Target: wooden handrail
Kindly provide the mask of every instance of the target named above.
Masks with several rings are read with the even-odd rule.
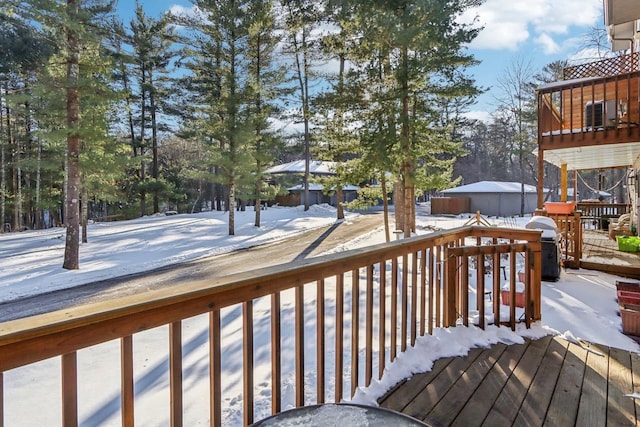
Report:
[[[295,354],[295,405],[311,404],[304,398],[305,369],[303,343],[314,339],[317,347],[318,384],[316,402],[324,402],[325,384],[333,381],[336,401],[343,399],[344,357],[350,353],[351,380],[348,395],[352,397],[357,388],[381,378],[385,363],[392,361],[421,335],[432,332],[434,327],[455,325],[459,319],[466,325],[470,322],[469,267],[474,259],[483,275],[478,282],[484,290],[484,270],[490,268],[499,277],[504,256],[510,259],[513,268],[517,254],[523,254],[527,264],[525,323],[540,319],[540,231],[504,229],[492,227],[464,226],[460,228],[344,252],[246,272],[222,278],[195,282],[31,317],[0,323],[0,381],[3,372],[56,356],[62,356],[64,385],[61,405],[65,425],[77,425],[78,375],[76,352],[81,349],[114,340],[121,340],[122,424],[132,425],[135,406],[132,337],[139,332],[159,326],[169,325],[170,416],[173,425],[182,425],[183,403],[182,341],[181,326],[183,320],[200,314],[209,313],[210,424],[216,426],[222,423],[221,334],[220,309],[237,305],[242,308],[243,340],[243,422],[248,424],[254,421],[253,370],[254,324],[253,301],[262,297],[271,297],[271,350],[273,378],[271,402],[273,414],[282,410],[281,354]],[[294,289],[295,332],[292,338],[295,348],[284,348],[280,327],[280,293]],[[336,281],[336,310],[334,322],[325,322],[325,281]],[[335,361],[327,359],[323,332],[330,323],[335,330]],[[345,346],[342,339],[346,323],[344,314],[345,292],[351,290],[350,327],[351,344]],[[314,337],[304,335],[305,312],[314,308],[318,326],[323,326]],[[317,303],[312,307],[304,301],[305,288],[315,286]],[[378,324],[379,367],[374,368],[374,324]],[[515,288],[512,287],[510,326],[515,329]],[[324,370],[327,363],[333,363],[336,378],[324,378]],[[484,292],[476,300],[476,309],[484,317]],[[499,303],[492,306],[497,325],[501,325]],[[499,298],[499,280],[493,280],[494,299]],[[464,242],[469,238],[480,244],[471,246]],[[4,403],[0,400],[0,414],[5,414]],[[391,331],[385,331],[388,316]],[[359,354],[364,355],[364,364],[360,363]],[[0,382],[0,391],[7,389]],[[512,284],[516,274],[512,271]]]

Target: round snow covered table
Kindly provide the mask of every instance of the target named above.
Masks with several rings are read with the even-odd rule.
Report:
[[[415,427],[423,427],[428,425],[406,415],[393,411],[376,407],[351,404],[325,404],[321,405],[306,406],[282,412],[257,422],[251,426],[260,427],[277,426],[281,427],[294,426],[317,427],[347,427],[354,426],[361,427],[372,426]]]

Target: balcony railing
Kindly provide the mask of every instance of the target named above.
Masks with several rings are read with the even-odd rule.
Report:
[[[517,321],[531,322],[540,319],[541,240],[539,231],[469,226],[448,231],[252,271],[223,278],[188,284],[0,324],[0,427],[12,406],[39,408],[42,402],[13,402],[7,397],[12,387],[5,373],[60,355],[62,388],[59,396],[46,398],[59,399],[61,420],[51,420],[46,424],[78,425],[84,378],[78,367],[85,351],[106,342],[119,343],[119,352],[112,365],[118,366],[111,375],[120,381],[119,409],[122,426],[132,426],[140,392],[136,377],[134,358],[145,357],[143,348],[133,348],[134,337],[161,326],[168,328],[168,379],[166,405],[172,427],[184,424],[185,407],[192,406],[183,392],[196,376],[207,375],[209,415],[202,421],[216,427],[223,423],[223,387],[241,377],[243,425],[254,422],[257,399],[267,399],[271,414],[280,412],[284,405],[300,406],[353,396],[357,387],[369,385],[373,379],[380,379],[385,367],[420,336],[431,333],[436,328],[475,323],[484,329],[486,322],[514,327]],[[187,320],[199,315],[206,316],[208,366],[195,373],[185,367],[183,331]],[[232,380],[226,378],[222,367],[228,364],[221,318],[221,310],[230,310],[237,316],[242,338],[238,357],[230,361],[237,367]],[[270,397],[255,396],[255,356],[270,354]],[[501,313],[500,294],[506,278],[515,285],[517,269],[522,269],[525,285],[523,315],[516,311],[516,287],[511,285],[507,291],[508,315]],[[310,359],[315,359],[316,385],[313,391],[304,384]],[[281,379],[286,376],[295,379],[293,393],[285,393]],[[285,313],[292,316],[291,334],[283,333]],[[304,335],[311,318],[316,323],[313,336]],[[284,294],[293,296],[291,305],[282,303]],[[315,355],[304,350],[312,341]],[[494,275],[485,285],[485,275],[490,272]],[[335,336],[328,345],[327,334]],[[292,372],[285,372],[287,366],[292,366]]]
[[[632,56],[628,55],[609,59],[566,69],[565,74],[566,80],[541,86],[538,90],[538,112],[539,144],[544,149],[560,148],[611,143],[621,143],[638,140],[640,121],[640,105],[638,91],[640,76],[640,68],[637,63],[640,57],[637,53]]]

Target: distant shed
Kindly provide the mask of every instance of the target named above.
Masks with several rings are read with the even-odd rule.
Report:
[[[441,192],[443,196],[469,199],[469,211],[472,212],[480,211],[483,215],[506,217],[520,215],[521,193],[521,184],[517,182],[482,181],[445,190]],[[524,214],[532,213],[537,208],[537,190],[535,186],[524,184]]]
[[[433,197],[430,199],[431,207],[431,214],[458,214],[471,212],[470,207],[470,199],[467,197]]]

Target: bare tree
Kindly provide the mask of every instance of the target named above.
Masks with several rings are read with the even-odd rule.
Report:
[[[502,117],[511,128],[513,137],[511,144],[511,160],[518,168],[521,187],[521,201],[520,214],[524,216],[525,201],[524,192],[527,167],[533,156],[532,152],[536,144],[535,134],[536,124],[536,113],[534,91],[535,85],[533,68],[530,61],[526,61],[522,58],[518,58],[512,62],[498,79],[498,93],[497,98],[499,105],[496,114]]]

